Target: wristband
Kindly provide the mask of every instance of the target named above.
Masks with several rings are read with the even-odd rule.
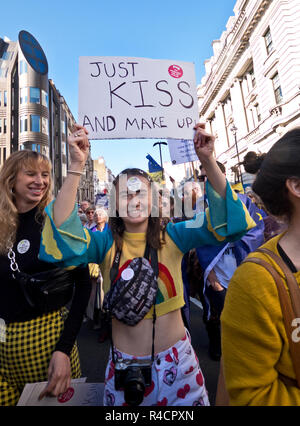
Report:
[[[68,170],[67,173],[70,174],[71,174],[79,176],[86,174],[83,172],[72,170]]]

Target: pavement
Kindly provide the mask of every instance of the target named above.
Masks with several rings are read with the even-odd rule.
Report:
[[[109,339],[103,343],[98,343],[98,338],[99,330],[93,330],[91,322],[87,320],[82,326],[77,340],[78,344],[83,377],[87,377],[87,382],[94,383],[100,383],[104,382],[104,378],[106,365],[109,354],[110,344]],[[191,330],[192,344],[198,357],[202,371],[204,375],[211,405],[214,405],[219,371],[219,363],[210,359],[208,355],[208,337],[202,319],[202,311],[199,303],[191,302]]]

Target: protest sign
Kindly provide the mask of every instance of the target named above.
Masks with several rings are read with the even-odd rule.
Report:
[[[195,152],[194,148],[194,144],[193,140],[181,140],[169,139],[168,142],[169,151],[172,164],[175,165],[189,162],[198,161],[198,157]]]
[[[71,384],[67,391],[57,397],[46,396],[41,400],[38,399],[40,394],[44,389],[48,382],[43,382],[26,384],[17,405],[20,406],[103,406],[103,401],[104,383],[85,383],[85,378],[83,379],[75,379],[71,381]]]
[[[79,113],[78,122],[86,127],[89,132],[89,139],[158,138],[192,139],[194,134],[193,127],[198,121],[198,115],[196,81],[194,63],[168,60],[157,60],[141,58],[113,57],[80,57],[79,64]]]

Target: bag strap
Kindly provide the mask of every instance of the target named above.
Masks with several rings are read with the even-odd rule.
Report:
[[[272,258],[280,267],[284,273],[286,277],[287,284],[290,292],[290,297],[292,302],[293,308],[296,318],[300,318],[300,291],[299,286],[292,272],[283,260],[283,259],[271,251],[264,248],[260,248],[255,251],[257,251],[266,254]]]
[[[144,256],[147,260],[151,259],[151,265],[155,275],[157,279],[159,275],[158,255],[157,250],[151,247],[146,242],[146,246]],[[117,250],[114,259],[113,264],[110,271],[111,286],[119,274],[119,267],[121,256],[121,251]],[[152,331],[152,341],[151,358],[152,364],[154,361],[154,355],[155,355],[154,351],[155,329],[155,325],[157,317],[156,312],[156,302],[153,306]],[[111,346],[112,360],[115,365],[116,362],[114,347],[112,335],[112,317],[109,311],[109,330]]]
[[[270,273],[274,280],[277,287],[286,332],[288,338],[291,356],[294,369],[296,376],[296,381],[292,383],[300,389],[300,345],[292,340],[292,332],[293,334],[292,322],[296,317],[293,308],[291,298],[292,298],[292,294],[289,295],[283,282],[279,274],[273,266],[269,263],[261,258],[251,257],[252,258],[247,258],[241,263],[255,263],[265,268]],[[265,249],[259,249],[260,252],[265,253]],[[289,276],[289,280],[292,281],[290,278]],[[292,380],[290,378],[290,383]]]

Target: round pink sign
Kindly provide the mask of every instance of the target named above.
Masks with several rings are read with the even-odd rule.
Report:
[[[179,78],[183,76],[183,71],[181,67],[177,65],[171,65],[168,69],[169,74],[173,77],[175,78]]]
[[[71,387],[69,388],[68,388],[66,392],[62,394],[58,397],[58,401],[59,403],[63,403],[67,402],[73,397],[74,393],[74,389]]]

